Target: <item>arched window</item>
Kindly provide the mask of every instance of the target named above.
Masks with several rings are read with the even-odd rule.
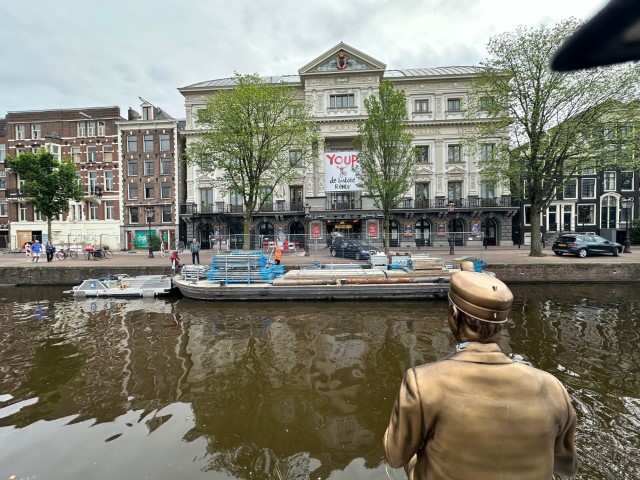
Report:
[[[611,195],[606,195],[601,198],[601,213],[600,228],[617,228],[618,217],[619,201],[617,196]]]

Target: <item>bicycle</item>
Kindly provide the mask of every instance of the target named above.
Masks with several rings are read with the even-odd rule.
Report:
[[[62,249],[57,251],[56,254],[56,258],[59,260],[65,260],[69,257],[73,259],[77,259],[79,257],[78,256],[77,252],[67,247],[66,249]]]

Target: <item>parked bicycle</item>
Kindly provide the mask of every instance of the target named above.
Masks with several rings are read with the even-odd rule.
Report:
[[[76,251],[71,249],[69,247],[58,250],[56,253],[56,258],[59,260],[65,260],[68,258],[77,259],[78,255]]]
[[[113,254],[109,249],[102,247],[104,248],[93,250],[95,251],[87,251],[88,256],[87,260],[95,259],[93,260],[111,259],[113,255]]]

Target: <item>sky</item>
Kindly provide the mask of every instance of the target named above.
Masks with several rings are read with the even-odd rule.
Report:
[[[470,65],[477,65],[487,57],[486,45],[491,37],[524,26],[551,25],[570,16],[586,20],[606,5],[607,0],[531,0],[527,2],[508,0],[106,0],[0,0],[0,41],[4,66],[0,70],[0,118],[10,111],[119,106],[124,117],[129,106],[139,110],[141,97],[178,118],[185,117],[184,100],[177,88],[204,81],[233,76],[234,72],[267,76],[296,74],[300,68],[342,41],[387,65],[388,69]]]

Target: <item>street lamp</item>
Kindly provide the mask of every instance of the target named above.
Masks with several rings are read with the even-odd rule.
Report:
[[[622,197],[620,203],[625,212],[625,221],[626,227],[624,245],[623,253],[632,253],[630,248],[629,227],[629,209],[634,205],[634,199],[631,197]]]
[[[304,208],[304,212],[306,224],[305,232],[304,247],[305,251],[304,256],[310,256],[310,252],[309,243],[311,236],[309,230],[309,224],[310,212],[311,208],[309,204],[305,203]]]
[[[145,211],[148,224],[149,233],[148,234],[148,243],[149,251],[148,258],[154,258],[153,249],[151,239],[152,235],[151,228],[151,223],[153,219],[154,211],[154,207],[150,206],[145,206]]]
[[[454,256],[455,252],[455,247],[454,249],[455,240],[453,232],[453,216],[455,209],[456,206],[454,202],[450,202],[447,206],[449,215],[450,217],[450,225],[449,242],[450,250],[449,254]]]

